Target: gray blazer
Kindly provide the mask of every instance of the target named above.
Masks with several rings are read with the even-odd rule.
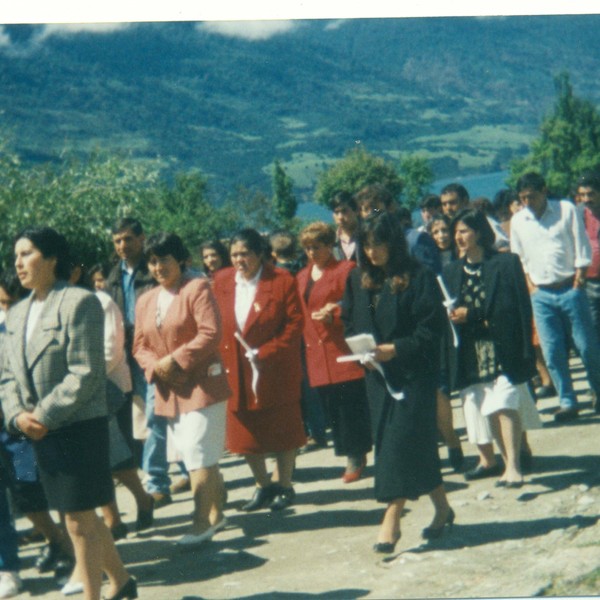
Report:
[[[80,288],[69,286],[66,282],[58,281],[48,295],[35,330],[28,343],[24,343],[27,319],[32,300],[33,293],[10,309],[7,316],[0,386],[0,397],[7,425],[12,426],[14,418],[22,411],[33,411],[35,417],[51,431],[72,423],[107,415],[107,409],[105,392],[106,378],[104,351],[104,314],[100,303],[94,294]]]

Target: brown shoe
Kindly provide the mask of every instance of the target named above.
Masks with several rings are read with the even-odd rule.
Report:
[[[173,502],[171,495],[157,492],[150,493],[154,500],[154,509],[158,509],[168,505]]]
[[[182,477],[170,486],[170,492],[172,495],[184,492],[191,491],[191,486],[190,479]]]

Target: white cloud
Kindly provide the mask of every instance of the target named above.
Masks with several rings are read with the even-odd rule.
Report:
[[[52,36],[58,36],[63,37],[83,33],[106,34],[129,27],[130,23],[76,23],[70,24],[66,23],[64,24],[48,24],[43,26],[37,36],[37,40],[42,40]]]
[[[240,38],[252,41],[265,40],[277,35],[288,33],[299,27],[299,21],[283,20],[259,21],[254,21],[224,21],[204,22],[197,25],[199,30],[214,33],[225,36]]]
[[[7,47],[11,45],[11,41],[9,36],[6,32],[5,28],[2,26],[0,26],[0,48],[3,47]]]

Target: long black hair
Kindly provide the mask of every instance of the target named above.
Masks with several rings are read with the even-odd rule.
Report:
[[[60,280],[69,280],[71,272],[71,262],[69,245],[65,237],[54,229],[46,226],[35,226],[25,228],[14,237],[14,245],[21,239],[27,239],[40,251],[44,258],[56,258],[56,262],[54,272],[55,277]]]

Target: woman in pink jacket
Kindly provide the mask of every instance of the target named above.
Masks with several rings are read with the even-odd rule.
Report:
[[[221,500],[223,492],[217,464],[224,450],[226,402],[230,392],[218,350],[221,334],[221,326],[219,313],[207,278],[188,278],[184,273],[189,254],[178,235],[159,232],[145,242],[145,254],[150,272],[159,285],[141,296],[136,305],[135,334],[133,352],[148,381],[156,385],[155,414],[168,418],[170,440],[189,471],[195,507],[192,531],[179,540],[179,545],[195,545],[210,539],[214,533],[225,525]]]

